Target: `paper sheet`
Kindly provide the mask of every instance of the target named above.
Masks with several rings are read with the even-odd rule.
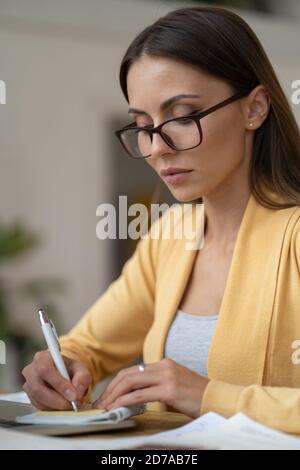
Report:
[[[159,440],[161,444],[180,446],[180,445],[192,447],[194,449],[199,449],[204,448],[208,449],[233,450],[300,450],[300,440],[287,434],[274,430],[252,420],[241,413],[239,413],[226,421],[216,428],[211,428],[205,432],[201,433],[195,432],[170,439],[168,436]],[[155,442],[155,435],[152,441]]]
[[[170,437],[171,438],[178,437],[194,432],[201,432],[206,431],[209,429],[215,428],[220,425],[227,421],[225,418],[213,412],[210,412],[198,418],[193,420],[189,423],[185,425],[175,429],[168,431],[163,432],[155,435],[156,438],[166,438]]]
[[[213,430],[209,431],[205,437],[207,445],[211,444],[218,445],[220,449],[228,449],[245,450],[249,449],[266,450],[300,450],[300,438],[294,437],[263,425],[253,420],[241,413],[238,413],[227,421],[226,423],[218,428],[213,433]]]

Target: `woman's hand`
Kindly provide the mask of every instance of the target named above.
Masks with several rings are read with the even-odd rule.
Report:
[[[22,388],[27,394],[33,405],[37,408],[44,410],[67,410],[71,408],[70,401],[75,399],[80,407],[84,399],[92,380],[90,372],[86,366],[79,362],[63,357],[65,363],[71,379],[71,382],[62,377],[54,365],[52,358],[48,350],[36,353],[31,364],[27,365],[23,370],[22,373],[26,380]]]
[[[194,418],[200,416],[200,410],[203,394],[209,380],[186,368],[169,359],[164,359],[156,363],[146,364],[144,372],[139,371],[138,365],[120,371],[108,386],[104,393],[93,403],[93,407],[98,408],[105,408],[109,410],[122,406],[128,406],[156,401],[162,402]]]

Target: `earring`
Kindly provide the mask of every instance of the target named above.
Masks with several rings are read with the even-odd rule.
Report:
[[[253,127],[254,124],[251,122],[249,123],[249,127]]]

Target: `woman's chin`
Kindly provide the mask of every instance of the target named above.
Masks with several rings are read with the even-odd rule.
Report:
[[[196,201],[203,196],[201,195],[203,194],[199,194],[199,192],[196,193],[191,191],[185,190],[174,190],[172,191],[170,190],[171,193],[174,198],[179,202],[184,203]]]

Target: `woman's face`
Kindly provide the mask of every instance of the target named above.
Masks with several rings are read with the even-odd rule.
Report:
[[[201,120],[203,139],[201,145],[191,150],[177,151],[169,147],[157,133],[153,136],[151,156],[146,159],[147,163],[153,168],[166,184],[173,195],[179,202],[191,201],[210,194],[229,184],[235,179],[240,167],[250,163],[245,161],[245,148],[246,140],[245,117],[240,99],[208,115]],[[166,120],[176,117],[183,116],[197,110],[204,110],[220,102],[233,95],[233,91],[227,83],[205,73],[193,66],[173,59],[161,57],[143,56],[131,65],[128,73],[127,82],[129,102],[130,108],[143,112],[131,111],[130,115],[138,126],[156,126]],[[161,171],[170,167],[191,170],[180,177],[171,179],[161,175]],[[161,104],[172,97],[184,94],[198,96],[178,99],[165,109],[161,110]]]

